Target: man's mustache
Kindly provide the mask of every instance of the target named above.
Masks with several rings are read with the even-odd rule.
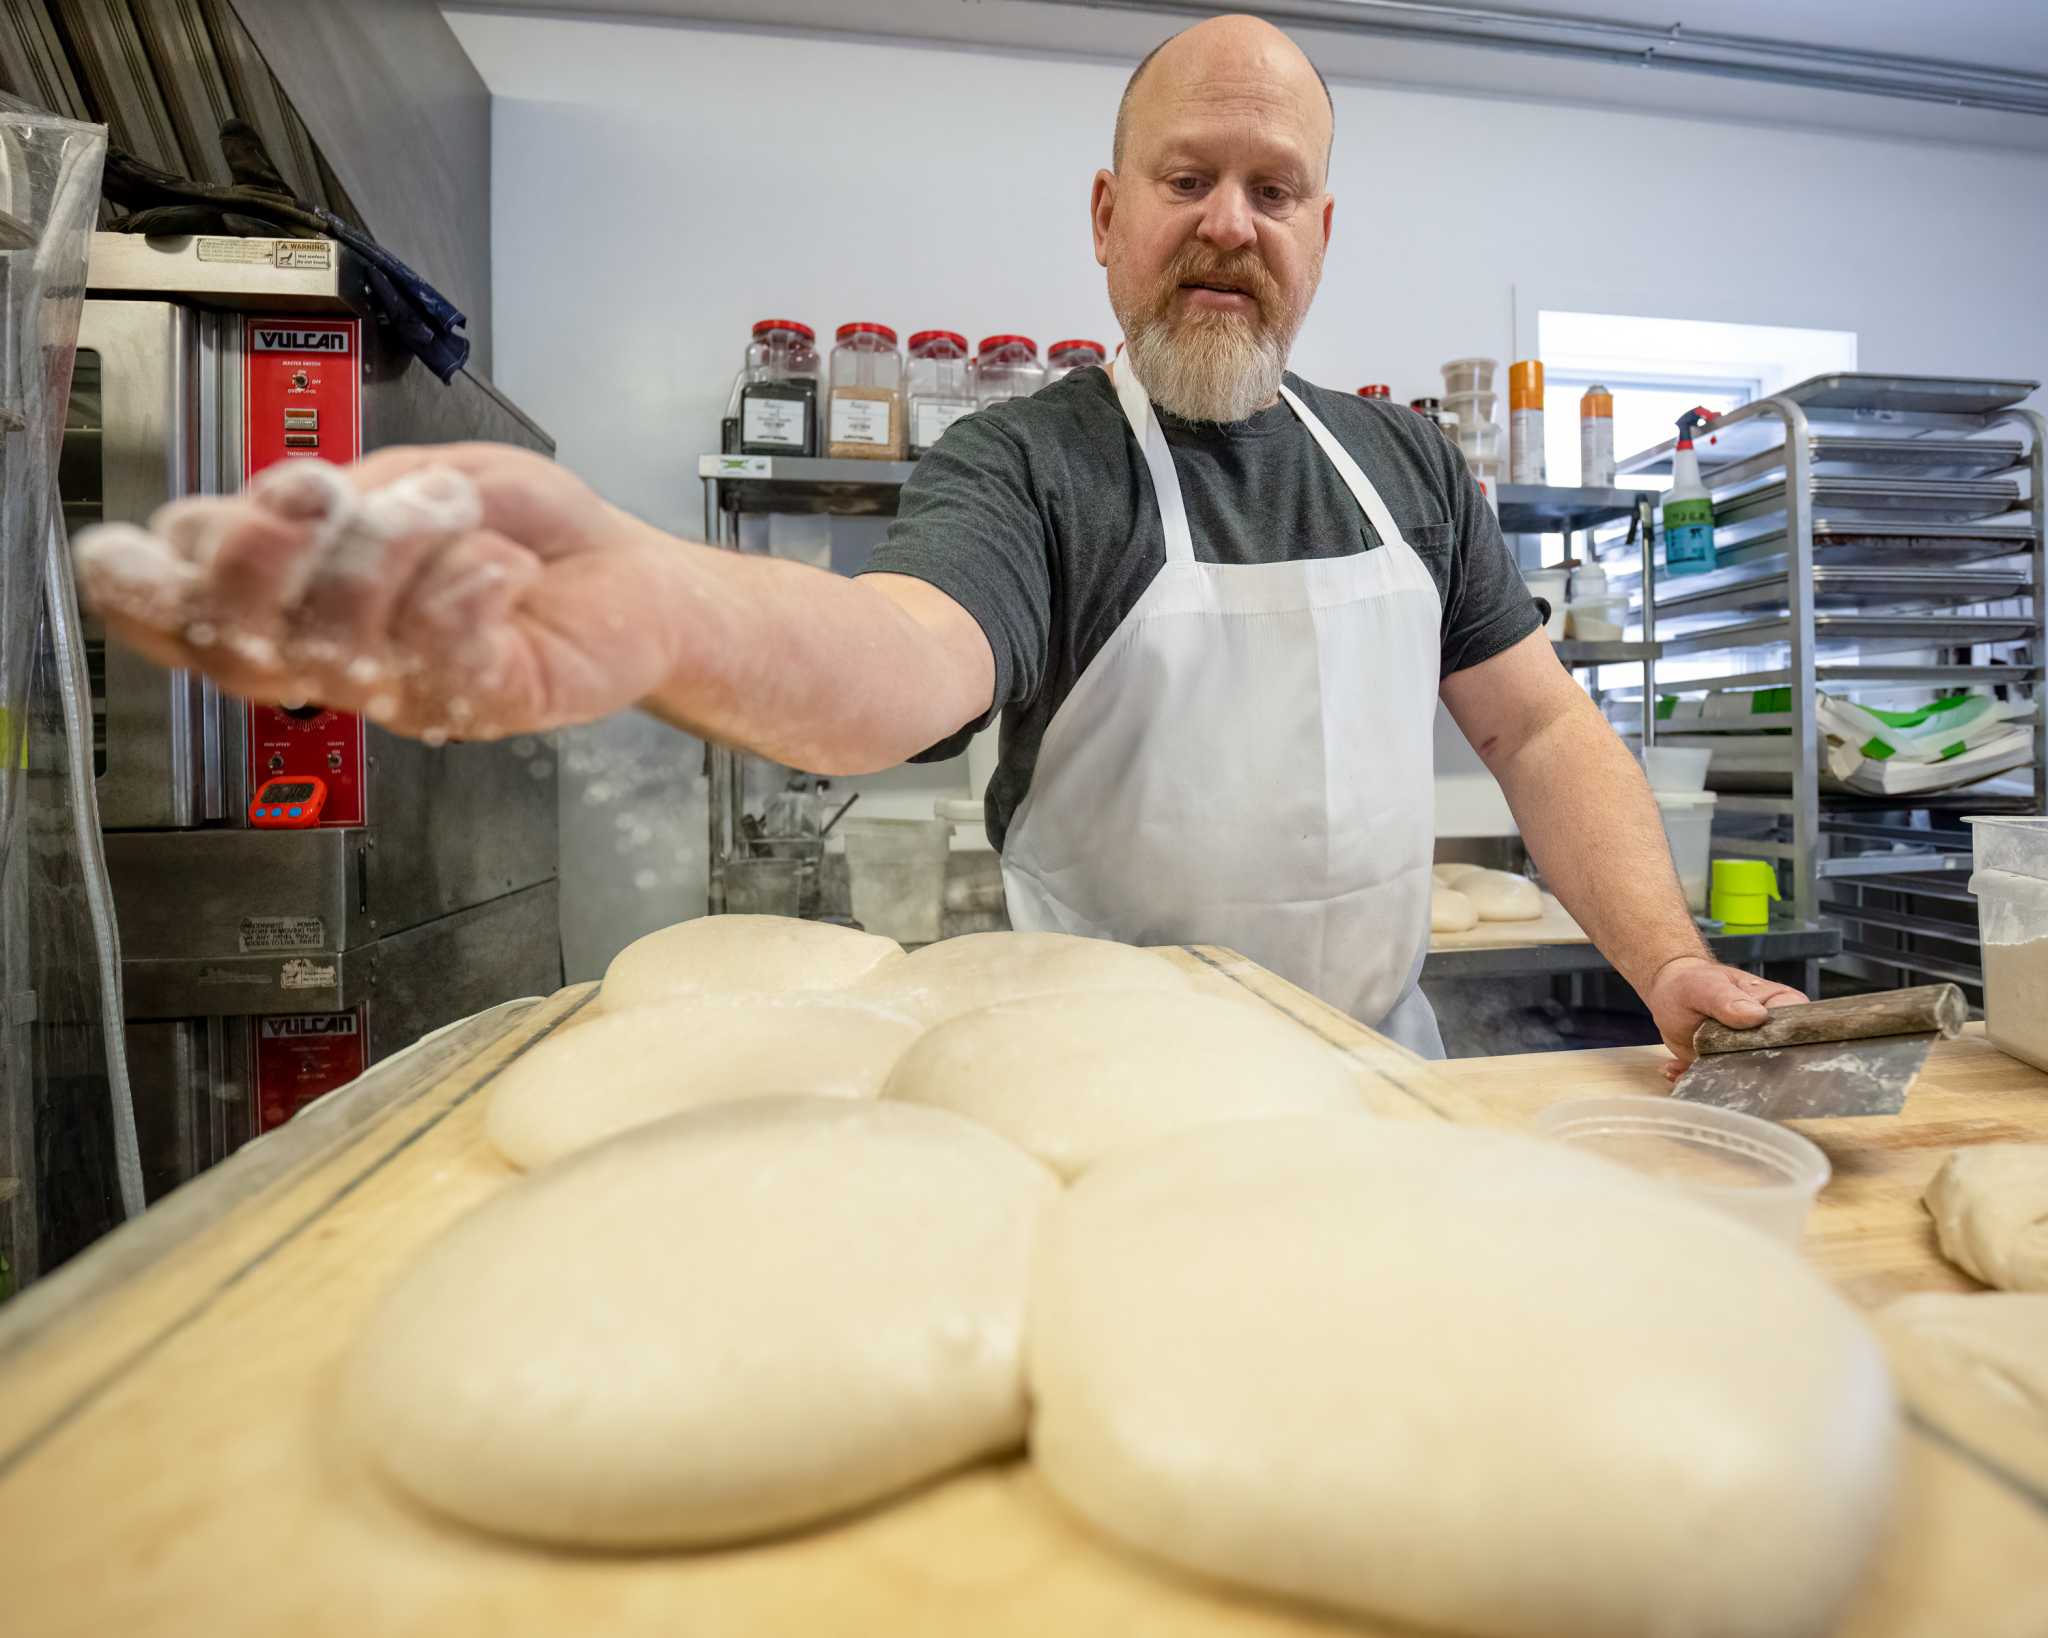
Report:
[[[1270,318],[1275,309],[1278,291],[1272,278],[1257,255],[1248,251],[1224,256],[1198,248],[1179,253],[1167,271],[1155,306],[1162,317],[1170,308],[1177,292],[1185,285],[1202,285],[1239,291],[1253,298],[1262,318]]]

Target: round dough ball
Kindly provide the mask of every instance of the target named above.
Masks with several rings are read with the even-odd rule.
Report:
[[[1033,1276],[1029,1360],[1035,1461],[1053,1488],[1084,1517],[1130,1546],[1228,1581],[1425,1628],[1497,1638],[1638,1638],[1650,1632],[1772,1638],[1827,1634],[1881,1535],[1893,1484],[1897,1415],[1880,1346],[1851,1307],[1795,1255],[1759,1233],[1623,1168],[1525,1137],[1360,1115],[1296,1117],[1191,1132],[1107,1161],[1071,1187],[1045,1220]]]
[[[1043,1167],[990,1132],[943,1110],[793,1097],[750,1101],[682,1115],[508,1187],[433,1243],[380,1301],[346,1366],[346,1408],[355,1434],[387,1477],[431,1507],[482,1528],[544,1542],[614,1548],[694,1545],[734,1540],[826,1518],[1020,1441],[1025,1421],[1020,1332],[1034,1229],[1059,1184]]]
[[[1876,1324],[1887,1346],[1903,1396],[1918,1414],[1967,1448],[1989,1457],[1996,1465],[2048,1496],[2048,1293],[1913,1293],[1879,1310]]]
[[[883,1097],[942,1106],[990,1126],[1070,1179],[1114,1152],[1198,1125],[1295,1113],[1353,1110],[1363,1107],[1357,1079],[1344,1054],[1290,1023],[1232,1002],[1193,994],[1134,992],[1043,995],[962,1014],[934,1028],[903,1055],[882,1090]]]
[[[840,1098],[872,1098],[922,1028],[913,1018],[835,996],[819,995],[781,1000],[675,1001],[595,1016],[580,1028],[548,1038],[512,1063],[495,1084],[486,1118],[486,1137],[505,1159],[522,1168],[535,1168],[636,1127],[697,1107],[760,1095],[806,1094]]]
[[[1190,992],[1190,983],[1180,971],[1155,953],[1111,941],[1044,932],[994,932],[958,936],[931,944],[871,974],[855,988],[858,995],[933,1023],[1006,1000],[1059,992],[1150,990]]]
[[[607,968],[597,1003],[606,1013],[652,1002],[710,993],[768,995],[843,988],[903,954],[892,940],[825,923],[783,917],[731,914],[697,917],[643,936],[618,953]]]
[[[1954,1151],[1944,1162],[1922,1197],[1934,1218],[1943,1255],[1987,1285],[2011,1291],[2048,1292],[2048,1145],[1994,1144]]]
[[[1471,899],[1458,890],[1439,886],[1432,889],[1430,904],[1431,933],[1465,932],[1478,924],[1479,917]]]
[[[1480,921],[1507,922],[1535,920],[1540,917],[1543,909],[1541,891],[1527,878],[1510,872],[1488,869],[1478,869],[1462,873],[1454,885],[1471,903]]]

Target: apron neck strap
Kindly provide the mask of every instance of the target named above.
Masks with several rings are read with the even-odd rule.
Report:
[[[1120,403],[1146,462],[1163,527],[1166,560],[1170,563],[1194,563],[1195,557],[1181,491],[1170,452],[1147,394],[1130,363],[1127,350],[1116,357],[1112,369]]]
[[[1378,492],[1349,453],[1293,391],[1284,384],[1279,389],[1281,397],[1293,410],[1337,470],[1384,544],[1406,548],[1406,543]]]
[[[1181,491],[1171,454],[1148,395],[1131,366],[1127,350],[1116,357],[1111,370],[1122,409],[1145,458],[1162,521],[1167,561],[1193,563],[1195,557]],[[1381,496],[1345,448],[1284,382],[1278,393],[1333,464],[1384,544],[1406,548],[1406,544]]]

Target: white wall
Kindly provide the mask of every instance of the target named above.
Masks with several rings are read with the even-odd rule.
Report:
[[[751,320],[775,314],[826,328],[851,318],[982,333],[1115,336],[1085,220],[1090,177],[1106,155],[1125,64],[676,26],[455,13],[450,20],[494,93],[495,360],[499,383],[559,438],[561,458],[637,514],[688,533],[702,530],[694,455],[715,446],[718,417]],[[2048,157],[1336,84],[1335,232],[1321,296],[1295,351],[1296,368],[1333,387],[1383,379],[1404,399],[1433,385],[1442,358],[1534,347],[1527,314],[1559,307],[1856,331],[1864,370],[2048,376]],[[703,809],[695,744],[660,728],[632,722],[583,732],[565,751],[565,936],[572,975],[588,974],[630,936],[702,907]]]

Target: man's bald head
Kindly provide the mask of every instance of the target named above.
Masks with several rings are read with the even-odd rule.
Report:
[[[1259,58],[1277,77],[1297,76],[1304,67],[1320,90],[1334,141],[1334,104],[1322,73],[1288,35],[1262,20],[1245,15],[1231,15],[1206,20],[1164,40],[1142,59],[1128,80],[1119,104],[1113,135],[1112,170],[1121,170],[1140,85],[1163,56],[1160,72],[1175,72],[1196,82],[1211,72],[1219,58],[1242,65]]]

